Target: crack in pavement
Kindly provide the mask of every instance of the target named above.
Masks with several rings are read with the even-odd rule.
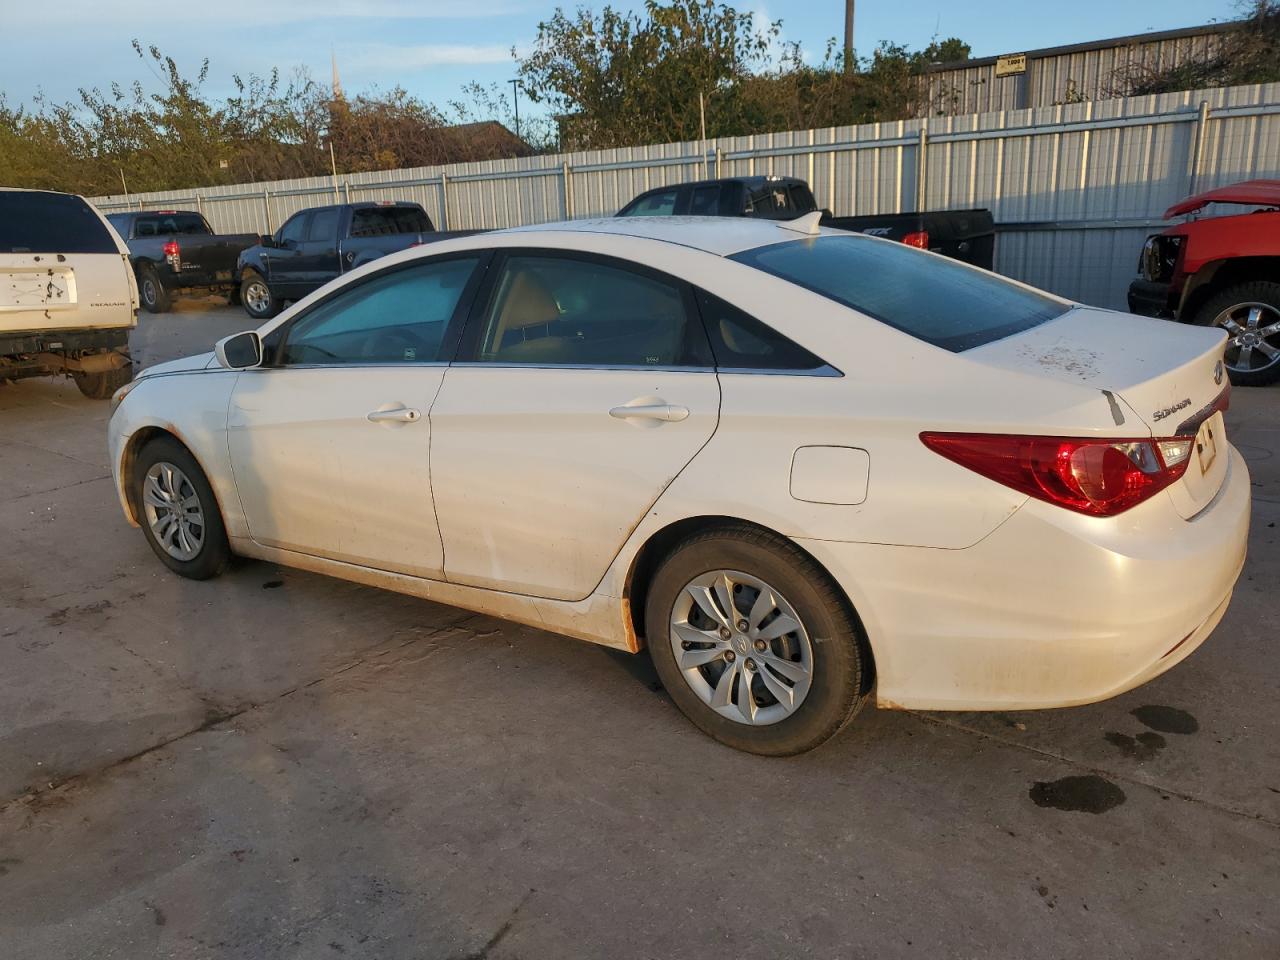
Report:
[[[41,496],[73,488],[82,485],[112,479],[109,472],[100,476],[92,477],[55,487],[46,489],[31,491],[14,497],[0,499],[0,504],[16,504],[27,498]]]
[[[1265,814],[1240,808],[1097,766],[1048,750],[1011,740],[958,722],[911,710],[901,710],[906,714],[924,723],[952,730],[1031,754],[1040,758],[1055,761],[1071,767],[1179,798],[1185,801],[1195,803],[1223,813],[1276,828],[1280,828],[1280,821]]]
[[[300,691],[334,680],[363,665],[379,661],[413,644],[428,642],[439,649],[434,643],[443,634],[455,631],[476,638],[479,632],[465,625],[484,617],[480,614],[472,614],[454,623],[434,629],[428,633],[414,636],[390,647],[385,640],[360,650],[352,660],[320,676],[298,684],[264,699],[231,708],[221,707],[214,701],[191,690],[207,708],[205,719],[198,725],[160,740],[130,754],[93,769],[80,772],[49,782],[41,788],[33,789],[0,801],[0,816],[15,806],[36,804],[43,797],[65,788],[107,775],[147,755],[248,713],[268,707]]]

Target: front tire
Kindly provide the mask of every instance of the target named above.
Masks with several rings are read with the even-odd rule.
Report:
[[[708,531],[684,540],[662,562],[650,586],[645,609],[645,627],[650,655],[667,691],[683,713],[706,734],[736,749],[767,756],[793,755],[818,747],[844,727],[863,705],[871,665],[866,640],[854,614],[830,577],[815,561],[788,540],[744,524]]]
[[[171,309],[171,297],[169,291],[165,289],[154,266],[149,264],[145,264],[139,269],[138,276],[139,296],[142,306],[149,312],[155,314],[167,312]]]
[[[157,437],[146,444],[137,457],[133,473],[133,493],[147,541],[161,562],[179,575],[196,580],[208,579],[222,572],[230,558],[230,548],[216,498],[202,469],[188,450],[172,437]]]
[[[1268,281],[1253,281],[1228,287],[1211,297],[1196,313],[1193,322],[1200,325],[1217,326],[1227,331],[1229,337],[1223,359],[1232,384],[1242,386],[1263,386],[1280,380],[1280,283]]]
[[[262,276],[254,271],[249,271],[244,274],[240,287],[240,300],[246,312],[255,319],[261,320],[270,319],[279,313],[281,305]]]

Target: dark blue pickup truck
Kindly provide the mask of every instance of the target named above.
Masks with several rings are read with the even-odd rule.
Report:
[[[243,306],[251,317],[264,320],[277,314],[286,301],[298,300],[342,274],[389,253],[451,237],[467,235],[478,231],[436,231],[427,213],[415,202],[372,201],[309,208],[290,217],[274,235],[241,252],[235,271]]]

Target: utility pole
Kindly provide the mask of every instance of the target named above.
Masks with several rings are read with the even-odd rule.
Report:
[[[520,136],[520,123],[518,107],[518,79],[512,79],[508,81],[512,86],[513,90],[514,118],[515,122],[515,133],[518,139]]]
[[[845,0],[844,58],[843,63],[844,73],[851,73],[854,69],[854,30],[855,0]]]

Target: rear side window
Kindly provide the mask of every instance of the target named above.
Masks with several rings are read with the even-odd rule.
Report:
[[[691,321],[683,288],[662,278],[594,260],[551,256],[511,256],[505,261],[485,317],[477,358],[483,362],[545,366],[641,367],[711,366],[705,339],[695,316]]]
[[[697,295],[699,308],[709,336],[717,367],[723,370],[783,371],[808,372],[828,366],[823,360],[746,312],[709,293],[699,290]]]
[[[1014,284],[998,276],[893,243],[855,236],[823,236],[756,248],[734,255],[733,259],[789,281],[870,316],[923,341],[956,353],[1032,328],[1066,312],[1071,306]]]
[[[715,216],[719,214],[720,198],[720,186],[700,186],[692,191],[692,198],[689,213],[693,215],[704,216]]]
[[[0,253],[77,254],[115,254],[119,251],[109,230],[84,200],[75,196],[35,191],[0,191]]]
[[[643,197],[635,201],[621,212],[620,216],[668,216],[674,213],[677,199],[678,189],[673,189],[665,191],[657,192]]]
[[[422,209],[411,207],[372,207],[354,209],[352,219],[351,236],[361,238],[396,235],[410,233],[424,233],[432,231],[431,225]]]

